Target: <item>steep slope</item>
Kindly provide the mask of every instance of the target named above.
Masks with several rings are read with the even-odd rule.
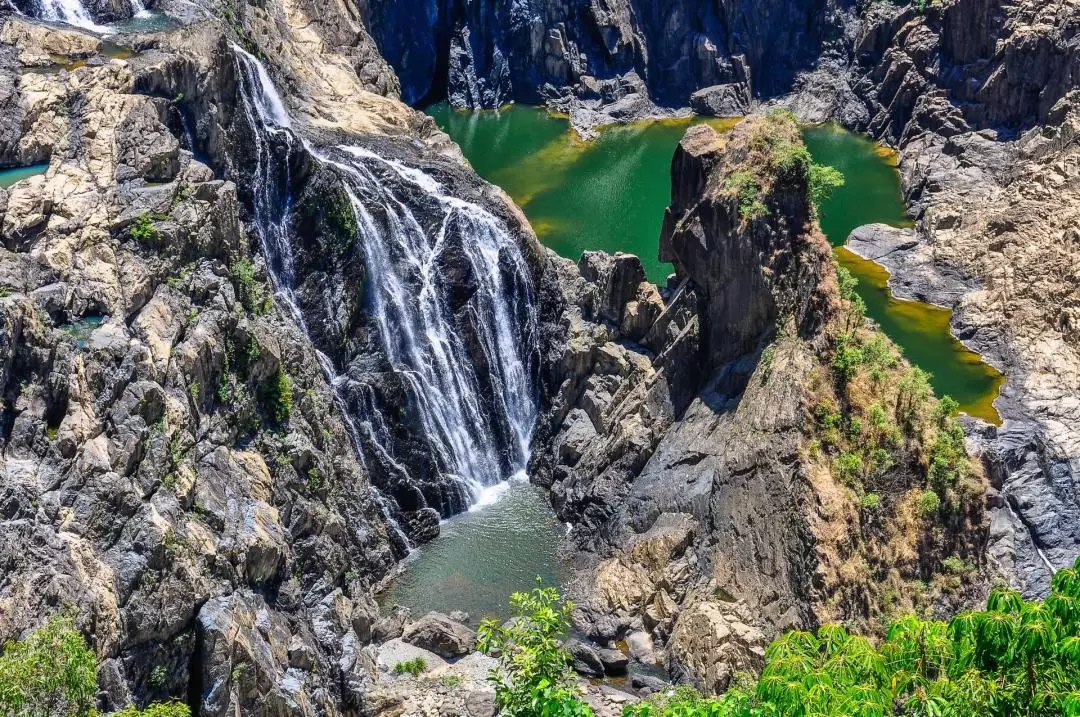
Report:
[[[550,464],[536,463],[581,551],[578,626],[602,641],[626,639],[643,659],[663,659],[647,645],[665,645],[667,667],[710,689],[724,689],[736,671],[759,667],[763,642],[781,630],[847,620],[878,630],[894,611],[924,605],[947,612],[979,591],[976,566],[986,528],[982,468],[965,460],[962,431],[938,410],[918,372],[905,365],[885,339],[867,328],[846,284],[839,285],[829,249],[817,227],[808,193],[812,174],[793,119],[778,114],[747,120],[725,138],[704,125],[688,131],[673,161],[674,185],[660,250],[675,263],[678,277],[665,306],[642,279],[637,258],[585,255],[578,268],[563,267],[564,299],[571,302],[567,341],[554,344],[552,385],[558,386],[540,433],[550,447]],[[754,184],[763,206],[750,207],[745,188]]]
[[[209,18],[165,34],[116,38],[125,47],[117,52],[93,35],[5,17],[1,37],[4,166],[46,161],[47,171],[0,192],[3,390],[0,566],[0,637],[15,639],[57,610],[70,610],[100,656],[101,710],[170,697],[186,700],[202,714],[354,714],[364,707],[379,673],[368,644],[378,612],[370,591],[414,543],[438,534],[439,517],[467,506],[471,487],[439,451],[446,443],[406,385],[378,323],[380,282],[394,277],[453,305],[440,317],[462,346],[453,366],[476,377],[477,409],[492,426],[482,455],[506,470],[527,446],[504,395],[511,381],[488,327],[529,331],[531,305],[522,298],[512,315],[492,317],[492,283],[512,298],[529,288],[540,257],[531,231],[501,193],[476,179],[431,121],[391,98],[397,84],[343,5],[285,3],[213,8],[228,24]],[[410,272],[409,255],[376,262],[396,223],[405,223],[431,271]],[[517,376],[521,405],[530,405],[529,376]],[[531,341],[524,332],[514,349],[526,356]],[[264,54],[264,66],[239,46]]]

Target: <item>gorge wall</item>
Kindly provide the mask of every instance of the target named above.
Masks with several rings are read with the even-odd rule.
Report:
[[[47,171],[0,193],[3,420],[0,541],[0,635],[14,640],[55,612],[70,612],[101,658],[99,708],[106,711],[172,697],[186,701],[201,714],[353,714],[374,711],[375,655],[369,646],[379,615],[371,591],[414,544],[438,534],[440,515],[463,510],[489,474],[501,479],[523,466],[533,419],[533,283],[541,269],[540,250],[525,222],[500,191],[476,179],[434,123],[395,100],[396,81],[344,5],[282,3],[235,10],[217,6],[172,33],[115,37],[119,51],[92,34],[4,15],[0,38],[3,166],[47,163]],[[408,382],[413,356],[443,349],[430,380],[461,404],[453,418],[475,411],[474,444],[451,444],[456,429]],[[430,296],[439,313],[393,317],[398,332],[443,330],[446,343],[408,344],[381,329],[387,280],[404,296]],[[479,466],[472,477],[454,463],[471,446]]]
[[[402,76],[403,97],[414,103],[445,98],[457,106],[490,107],[512,100],[544,103],[566,113],[583,134],[599,123],[663,114],[687,106],[705,114],[738,115],[757,105],[788,107],[808,123],[834,120],[897,147],[906,200],[919,226],[896,243],[854,243],[855,250],[882,261],[893,273],[892,285],[897,294],[954,308],[953,333],[1009,377],[997,406],[1006,422],[1001,431],[983,426],[970,430],[995,462],[994,529],[990,548],[1005,575],[1028,595],[1045,594],[1052,567],[1066,566],[1080,549],[1075,517],[1080,516],[1080,419],[1070,398],[1080,386],[1080,357],[1075,336],[1077,289],[1069,269],[1076,254],[1072,206],[1077,184],[1076,86],[1080,71],[1080,17],[1069,0],[938,0],[919,6],[892,2],[685,2],[524,0],[508,4],[481,1],[429,2],[411,16],[394,3],[370,1],[361,4],[374,41]]]

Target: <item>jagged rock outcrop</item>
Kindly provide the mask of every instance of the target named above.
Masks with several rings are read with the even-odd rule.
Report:
[[[861,513],[851,489],[822,455],[815,412],[833,399],[831,359],[841,308],[829,246],[818,230],[808,195],[808,175],[776,161],[802,145],[795,125],[781,115],[748,120],[724,137],[705,125],[688,131],[675,155],[672,197],[660,249],[676,266],[676,277],[648,330],[629,337],[618,329],[637,292],[633,257],[584,256],[579,266],[559,266],[567,322],[549,363],[551,394],[539,440],[546,449],[534,463],[539,476],[551,484],[553,504],[571,525],[581,570],[576,589],[578,627],[601,643],[626,639],[638,660],[665,662],[672,671],[710,689],[725,689],[735,672],[760,667],[765,641],[784,629],[813,627],[823,621],[854,620],[867,623],[933,573],[942,557],[954,551],[976,561],[986,527],[977,468],[957,513],[935,527],[925,526],[912,506],[925,487],[918,448],[902,446],[874,489],[888,495],[889,517]],[[747,214],[737,188],[751,180],[758,186],[765,209]],[[937,606],[965,600],[962,589]]]

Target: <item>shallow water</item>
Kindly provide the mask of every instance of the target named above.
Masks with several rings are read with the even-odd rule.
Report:
[[[20,181],[29,177],[44,173],[48,167],[47,163],[29,166],[9,169],[0,169],[0,189],[5,189]]]
[[[939,396],[948,394],[957,400],[964,412],[996,424],[1001,420],[992,404],[1005,378],[951,335],[951,310],[919,302],[900,300],[893,296],[887,285],[889,274],[884,268],[843,248],[851,231],[866,223],[882,223],[900,227],[912,225],[903,205],[899,175],[895,167],[895,155],[864,137],[829,125],[804,129],[804,140],[816,161],[834,166],[845,174],[845,184],[821,207],[820,226],[836,251],[837,261],[859,279],[859,293],[867,304],[867,312],[913,363],[932,373],[931,383]]]
[[[546,497],[539,489],[517,478],[495,488],[471,510],[443,523],[441,536],[414,552],[407,560],[405,570],[378,598],[383,607],[400,604],[410,608],[414,617],[436,610],[442,612],[461,610],[468,612],[474,623],[485,617],[508,618],[508,598],[514,592],[532,589],[538,576],[548,585],[564,585],[568,576],[567,567],[557,556],[557,546],[565,530],[555,516]]]
[[[658,261],[660,228],[671,191],[670,165],[675,148],[690,124],[706,122],[726,130],[738,121],[727,120],[677,119],[616,125],[602,129],[594,140],[582,142],[566,120],[535,107],[515,105],[498,112],[461,112],[442,104],[430,107],[427,111],[460,146],[477,173],[503,188],[525,212],[540,240],[560,254],[576,261],[585,250],[622,251],[639,255],[650,280],[662,284],[673,270],[670,264]]]

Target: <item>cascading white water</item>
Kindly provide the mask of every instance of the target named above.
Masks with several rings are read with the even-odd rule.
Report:
[[[424,173],[356,147],[341,147],[331,156],[303,143],[304,148],[317,160],[335,166],[348,181],[348,189],[373,286],[373,315],[388,361],[407,386],[423,425],[424,439],[437,455],[441,470],[461,487],[467,505],[482,500],[483,492],[524,471],[537,411],[527,364],[536,326],[530,276],[517,242],[498,219],[480,207],[445,194],[438,182]],[[295,145],[289,116],[264,66],[253,55],[234,45],[240,84],[241,106],[253,131],[256,182],[252,189],[252,201],[259,238],[278,299],[306,333],[307,327],[296,300],[292,250],[284,223],[288,214],[289,156]],[[470,307],[487,374],[479,377],[446,306],[446,286],[437,266],[440,253],[451,237],[459,241],[477,287]],[[361,389],[360,425],[353,419],[342,391],[344,382],[327,356],[318,354],[361,460],[364,448],[360,427],[382,460],[397,465],[388,449],[389,433],[369,389]],[[425,229],[391,185],[423,193],[442,213],[437,230]],[[483,384],[492,387],[486,399],[481,394]],[[384,502],[387,519],[393,520]]]
[[[350,180],[349,194],[366,251],[370,275],[376,278],[374,315],[385,350],[394,369],[404,378],[419,408],[428,439],[449,473],[467,489],[470,503],[478,500],[483,492],[525,469],[536,413],[531,382],[527,368],[527,352],[536,322],[528,270],[516,241],[501,222],[483,208],[443,193],[442,187],[428,175],[357,147],[340,147],[342,160],[322,158],[343,170]],[[450,231],[459,237],[476,285],[473,308],[482,320],[477,322],[478,338],[489,371],[488,382],[495,390],[489,403],[480,394],[481,381],[446,306],[445,279],[437,268]],[[391,189],[401,181],[413,185],[437,201],[443,218],[437,230],[427,230]],[[510,445],[501,445],[494,425],[508,426],[511,437]],[[374,205],[385,218],[381,225],[373,216]],[[389,173],[396,180],[383,182],[380,176]],[[486,415],[493,408],[497,416]]]
[[[41,19],[64,23],[98,32],[108,32],[110,28],[95,22],[91,14],[82,4],[79,0],[41,0]]]

